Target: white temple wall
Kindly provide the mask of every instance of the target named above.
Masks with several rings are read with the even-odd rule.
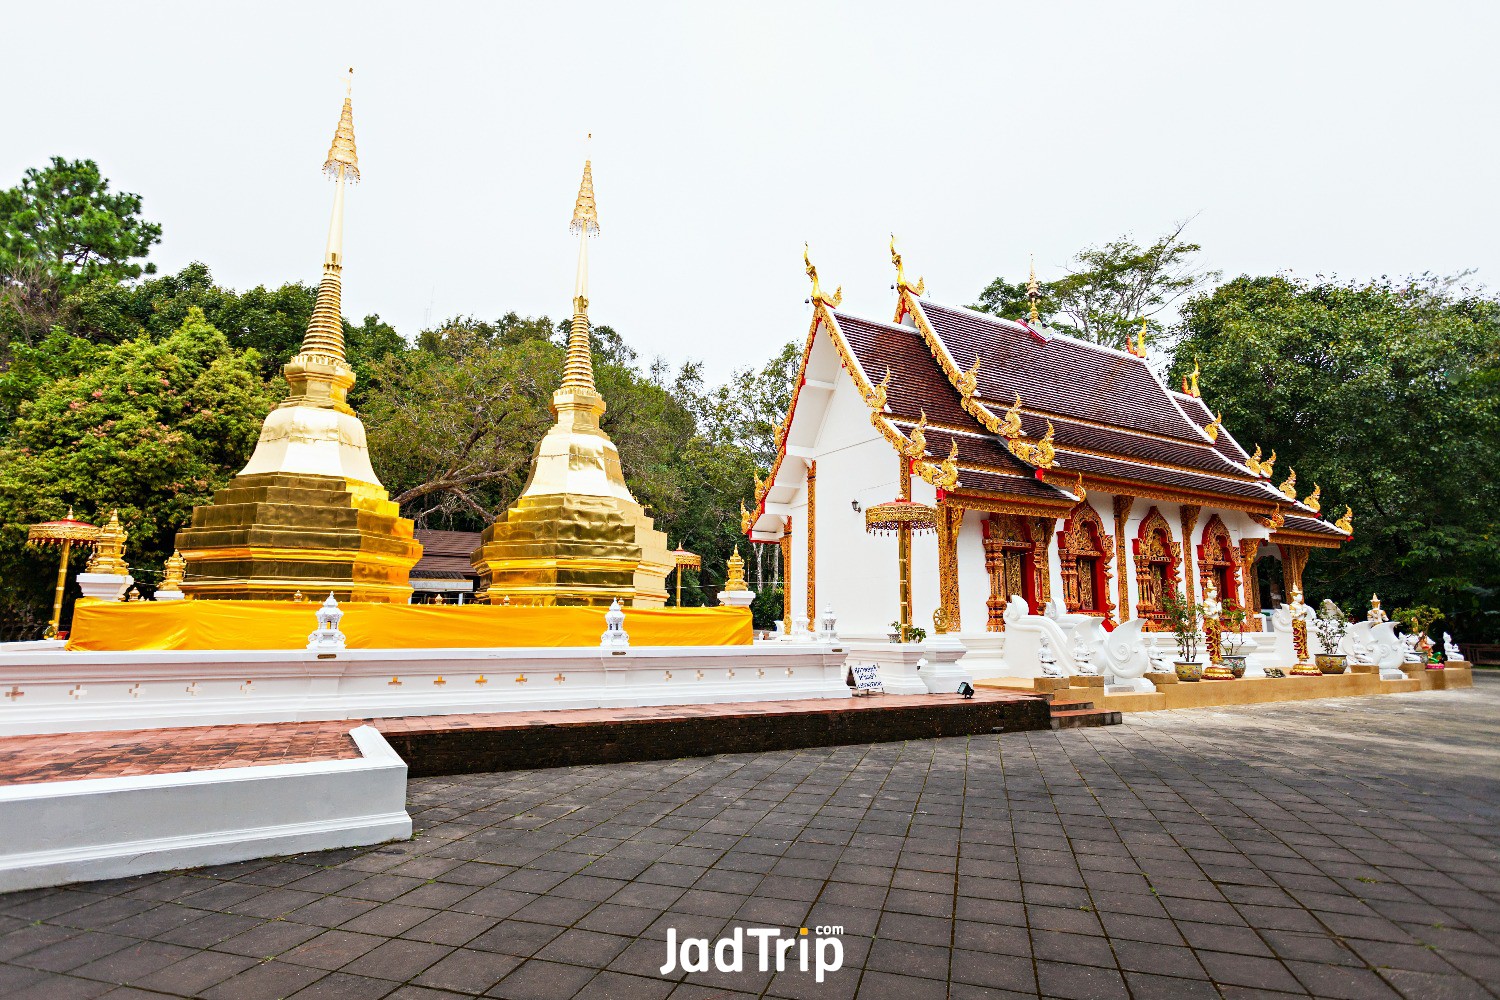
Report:
[[[988,621],[989,574],[986,568],[982,525],[987,513],[970,510],[965,512],[957,543],[957,558],[959,587],[960,627],[961,633],[984,632]]]
[[[892,446],[870,425],[869,410],[848,374],[839,368],[813,450],[817,457],[817,602],[820,610],[831,606],[838,619],[838,631],[845,638],[884,637],[898,613],[896,545],[894,537],[872,537],[865,532],[863,510],[897,496],[898,459]],[[799,589],[794,594],[794,616],[805,606],[806,538],[804,517],[793,523],[793,560],[802,562]],[[827,338],[821,331],[814,347],[814,357]],[[850,501],[859,502],[858,512]]]

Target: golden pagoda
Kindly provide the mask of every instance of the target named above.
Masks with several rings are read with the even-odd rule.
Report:
[[[347,92],[338,126],[323,169],[336,183],[321,284],[301,350],[283,369],[291,394],[268,414],[249,464],[223,489],[216,491],[211,505],[194,508],[191,526],[177,534],[176,545],[187,565],[181,590],[197,599],[290,599],[300,590],[350,600],[406,603],[410,596],[409,571],[422,555],[410,520],[402,518],[372,469],[364,427],[345,398],[357,378],[345,358],[341,309],[342,234],[345,185],[360,179],[352,120],[352,102]]]
[[[590,347],[587,288],[587,240],[599,232],[590,162],[586,162],[570,229],[580,238],[573,316],[561,387],[554,392],[550,408],[556,419],[536,448],[529,480],[504,519],[488,526],[470,560],[480,578],[477,599],[494,604],[607,606],[614,600],[640,608],[663,608],[667,596],[665,578],[676,567],[665,536],[631,495],[623,476],[617,448],[599,425],[607,406],[595,386]]]

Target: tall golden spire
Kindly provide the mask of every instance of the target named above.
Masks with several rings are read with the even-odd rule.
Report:
[[[1027,297],[1029,301],[1029,323],[1035,325],[1039,323],[1039,315],[1038,302],[1040,298],[1040,291],[1034,265],[1034,255],[1032,253],[1029,277],[1027,285]]]
[[[577,390],[596,393],[591,357],[587,289],[587,240],[600,233],[590,161],[586,160],[570,228],[579,238],[579,251],[573,303],[574,309],[561,392]]]
[[[349,388],[355,383],[355,374],[346,364],[341,305],[342,242],[345,185],[360,180],[352,117],[352,66],[346,82],[346,94],[337,128],[322,170],[335,181],[334,205],[326,244],[323,274],[301,350],[282,370],[293,391],[282,406],[297,405],[325,406],[352,413],[345,400]]]

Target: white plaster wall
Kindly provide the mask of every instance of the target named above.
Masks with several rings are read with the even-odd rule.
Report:
[[[983,512],[970,510],[965,512],[958,541],[957,550],[959,585],[959,602],[961,614],[961,633],[985,633],[988,617],[989,575],[985,565],[982,522],[988,515]]]

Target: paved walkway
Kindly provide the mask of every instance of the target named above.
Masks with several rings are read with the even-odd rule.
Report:
[[[1361,1000],[1500,996],[1500,677],[1481,676],[1473,690],[1128,716],[1123,726],[413,781],[410,804],[420,835],[408,843],[0,897],[0,996],[17,997],[401,998],[741,998],[1157,998],[1313,996]],[[715,939],[739,928],[842,925],[843,968],[818,985],[811,971],[758,972],[749,941],[745,971],[660,975],[667,934]]]

